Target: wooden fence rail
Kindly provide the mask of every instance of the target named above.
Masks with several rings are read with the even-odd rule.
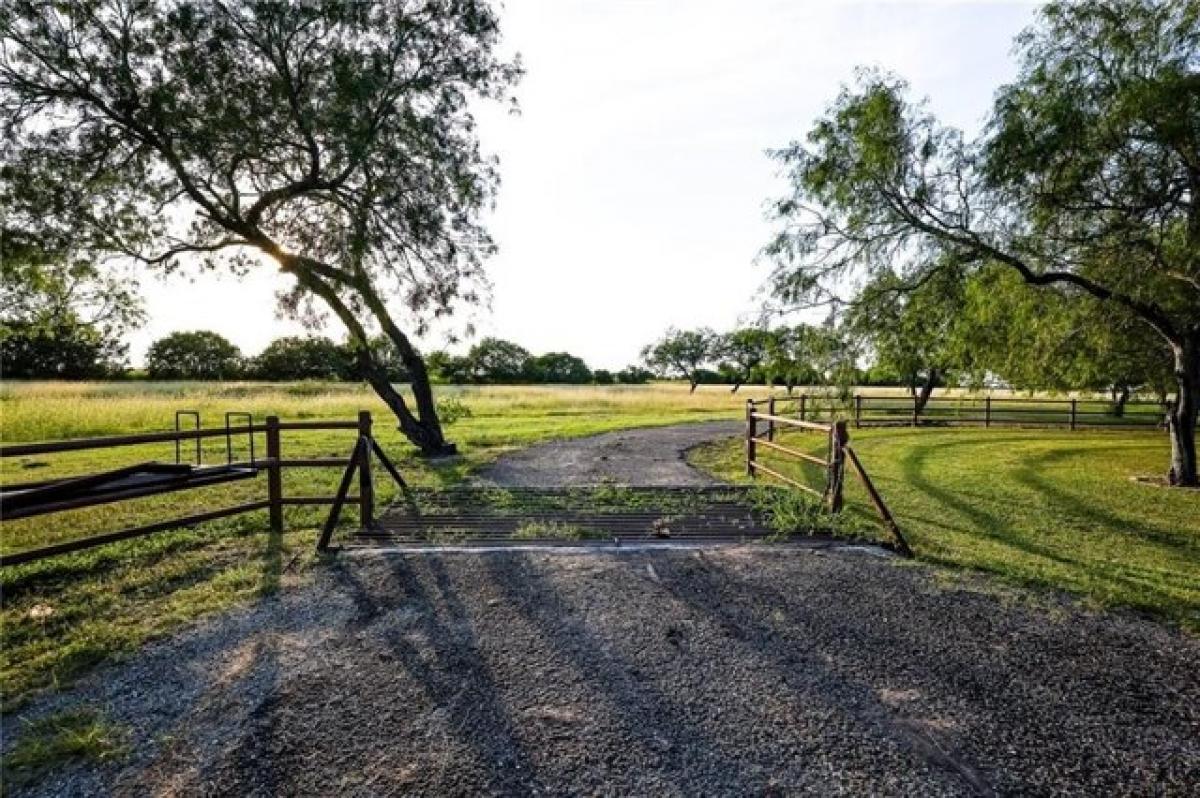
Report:
[[[407,487],[399,471],[373,438],[371,413],[362,410],[356,420],[282,422],[277,416],[268,416],[263,424],[230,425],[230,413],[223,428],[195,429],[31,443],[0,445],[0,458],[103,449],[166,442],[176,443],[176,464],[146,463],[101,473],[0,487],[0,523],[14,520],[220,484],[266,474],[266,497],[260,500],[8,554],[0,554],[0,566],[14,566],[110,543],[263,509],[268,511],[270,532],[278,534],[284,531],[283,507],[329,505],[332,509],[322,531],[319,548],[325,550],[344,503],[357,504],[362,526],[374,523],[375,492],[371,465],[373,455],[400,487]],[[283,432],[317,430],[355,430],[358,434],[349,458],[283,458],[282,451]],[[288,468],[318,468],[345,467],[345,473],[335,496],[286,496],[283,489],[283,471]],[[179,442],[226,437],[226,464],[212,466],[179,464]],[[265,434],[266,457],[256,457],[251,443],[249,460],[233,460],[231,436]],[[358,495],[349,494],[352,475],[358,474]]]
[[[1132,430],[1165,429],[1167,408],[1159,402],[1131,401],[1120,404],[1099,399],[1037,399],[1017,397],[968,396],[933,396],[918,410],[916,401],[906,396],[873,396],[857,394],[845,400],[830,395],[814,394],[795,394],[786,396],[774,396],[758,401],[768,403],[770,412],[805,420],[845,413],[857,427],[884,426],[973,426],[1058,427],[1073,430],[1093,428]]]
[[[844,506],[844,479],[846,462],[850,463],[867,492],[869,499],[883,522],[895,550],[903,556],[911,556],[912,552],[892,514],[868,475],[861,461],[850,446],[846,422],[839,420],[823,423],[782,415],[779,406],[782,402],[773,397],[765,401],[767,412],[759,412],[759,401],[747,399],[745,436],[746,472],[752,479],[762,473],[821,499],[832,514],[841,512]],[[760,447],[824,470],[824,490],[818,490],[762,463],[758,453]],[[827,437],[829,444],[827,457],[822,458],[776,442],[778,427],[821,433]],[[802,410],[807,403],[803,394],[793,400]],[[760,422],[767,425],[760,430]]]

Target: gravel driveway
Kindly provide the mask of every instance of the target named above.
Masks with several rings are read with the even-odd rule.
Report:
[[[1130,615],[1089,613],[1057,597],[998,589],[987,579],[961,577],[850,547],[822,550],[760,545],[710,550],[588,554],[543,552],[341,557],[304,586],[205,623],[144,650],[130,662],[98,671],[72,691],[35,703],[31,716],[80,702],[102,708],[129,732],[135,754],[121,763],[64,769],[35,788],[39,795],[791,795],[1186,794],[1200,782],[1200,640]]]
[[[744,429],[744,424],[737,421],[716,421],[617,431],[588,437],[537,444],[505,456],[479,472],[478,481],[514,487],[575,486],[597,485],[609,482],[627,485],[652,486],[698,486],[720,484],[712,478],[685,463],[684,456],[687,449],[718,438],[736,435]]]

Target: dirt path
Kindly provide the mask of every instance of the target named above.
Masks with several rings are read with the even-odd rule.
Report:
[[[126,663],[97,671],[74,690],[42,700],[10,723],[80,704],[99,708],[126,731],[132,754],[124,761],[62,769],[29,792],[45,796],[140,795],[646,795],[1185,795],[1200,782],[1200,640],[1130,616],[1087,612],[1060,599],[995,588],[994,584],[847,548],[815,551],[783,546],[749,546],[717,550],[614,554],[521,553],[343,557],[315,574],[313,582],[151,646]]]
[[[718,438],[737,435],[744,426],[738,421],[718,421],[617,431],[588,437],[539,444],[502,457],[479,473],[479,481],[505,486],[524,487],[597,485],[609,482],[624,485],[657,486],[696,486],[717,484],[715,480],[688,465],[683,458],[687,449]]]

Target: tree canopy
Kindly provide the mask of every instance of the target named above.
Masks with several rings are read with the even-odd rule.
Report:
[[[581,358],[565,352],[551,352],[529,359],[526,368],[527,377],[533,382],[551,384],[581,384],[591,382],[593,376],[592,372]]]
[[[486,284],[481,263],[494,247],[476,217],[491,199],[497,180],[495,164],[479,151],[470,104],[474,98],[505,99],[520,69],[495,55],[500,30],[495,12],[482,0],[365,0],[349,3],[224,2],[215,0],[75,0],[69,3],[13,0],[0,8],[0,101],[6,132],[1,188],[10,223],[54,246],[67,242],[80,251],[132,257],[149,267],[172,269],[192,261],[243,269],[261,267],[253,253],[265,254],[295,282],[281,304],[284,312],[314,322],[329,311],[346,327],[367,380],[396,414],[403,432],[426,452],[447,451],[422,359],[402,328],[421,331],[428,322],[478,298]],[[416,413],[391,385],[368,343],[375,328],[388,337],[412,375]]]
[[[120,336],[143,322],[144,312],[136,284],[127,277],[65,250],[50,251],[39,240],[15,230],[0,231],[0,371],[7,377],[97,378],[115,373],[124,366],[127,347]]]
[[[671,327],[659,340],[643,348],[642,357],[648,368],[657,374],[685,379],[689,382],[690,390],[694,392],[699,381],[699,373],[702,367],[713,360],[717,350],[718,337],[712,330],[705,328],[697,330],[679,330]]]
[[[220,380],[239,377],[243,367],[241,353],[237,346],[216,332],[203,331],[175,332],[156,341],[148,348],[145,360],[148,375],[154,379]]]
[[[526,381],[531,355],[529,351],[515,343],[494,337],[488,337],[482,339],[470,349],[466,357],[467,367],[473,382],[520,383]]]
[[[352,379],[357,377],[353,352],[325,337],[313,336],[286,336],[274,340],[248,364],[248,370],[256,379],[273,380],[300,380],[305,379],[328,380],[341,380]]]
[[[1039,12],[1038,22],[1016,40],[1021,64],[1015,82],[1000,88],[987,127],[978,140],[968,142],[960,132],[940,124],[922,103],[911,101],[903,79],[876,71],[861,71],[856,84],[843,90],[805,138],[776,153],[794,187],[773,209],[782,229],[766,250],[778,260],[772,281],[776,296],[787,304],[855,300],[839,293],[888,272],[915,288],[943,263],[1008,268],[1026,284],[1057,293],[1066,302],[1105,302],[1153,332],[1173,361],[1176,394],[1172,412],[1172,482],[1196,484],[1195,436],[1200,377],[1200,86],[1200,6],[1193,0],[1051,2]]]
[[[714,344],[714,355],[724,361],[729,366],[733,381],[732,392],[736,392],[741,385],[751,380],[759,368],[768,358],[772,348],[774,335],[772,331],[759,328],[740,328],[718,336]]]
[[[869,348],[877,366],[894,375],[913,395],[915,413],[920,414],[934,389],[957,375],[969,373],[969,360],[973,352],[962,344],[962,336],[969,323],[964,316],[965,296],[965,279],[961,269],[953,264],[941,264],[931,270],[918,287],[910,288],[904,280],[891,272],[883,272],[865,287],[846,315],[847,331]]]

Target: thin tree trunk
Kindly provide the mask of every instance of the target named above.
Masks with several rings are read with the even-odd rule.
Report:
[[[939,375],[937,369],[930,369],[927,377],[921,386],[919,391],[913,389],[912,392],[914,400],[914,416],[919,417],[923,412],[938,381]]]
[[[1174,368],[1177,385],[1177,397],[1168,416],[1168,425],[1171,443],[1171,467],[1168,478],[1172,485],[1195,487],[1199,484],[1197,474],[1196,439],[1197,415],[1200,402],[1200,334],[1193,333],[1179,344],[1173,345],[1175,363]]]

